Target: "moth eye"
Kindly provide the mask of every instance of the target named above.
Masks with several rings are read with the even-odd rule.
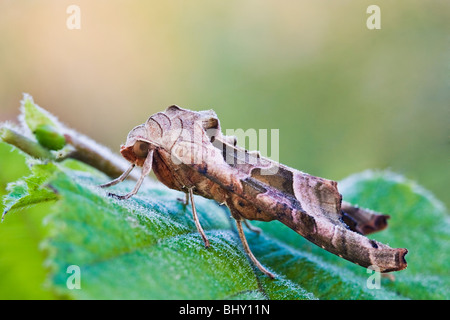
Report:
[[[133,151],[135,155],[139,158],[146,158],[149,151],[149,143],[141,141],[137,141],[134,145],[133,147]]]

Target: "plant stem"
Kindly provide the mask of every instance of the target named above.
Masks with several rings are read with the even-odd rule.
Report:
[[[0,127],[0,140],[5,142],[18,148],[30,156],[43,160],[62,161],[68,158],[76,159],[95,168],[111,177],[116,177],[122,174],[126,169],[128,164],[126,161],[112,153],[104,147],[72,130],[66,130],[65,136],[67,141],[66,147],[57,152],[52,152],[35,141],[12,129],[6,126]],[[136,175],[129,175],[132,179],[137,180]]]
[[[16,147],[35,158],[43,159],[48,160],[55,160],[54,156],[49,150],[42,146],[37,142],[30,139],[10,128],[2,127],[0,130],[0,139],[7,143],[12,145]]]

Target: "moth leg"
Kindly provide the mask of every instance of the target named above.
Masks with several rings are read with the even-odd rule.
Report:
[[[122,200],[128,199],[136,194],[141,186],[145,178],[150,172],[152,167],[153,155],[153,150],[150,150],[143,165],[141,175],[132,191],[124,195],[119,195],[111,193],[108,193],[108,197],[109,196]]]
[[[238,219],[236,219],[236,224],[239,236],[241,240],[241,242],[245,251],[250,258],[251,260],[258,269],[268,276],[273,279],[275,278],[275,275],[269,271],[263,266],[262,265],[253,254],[250,249],[248,243],[246,239],[242,225],[242,220]]]
[[[98,186],[101,188],[104,188],[113,186],[125,180],[129,175],[134,168],[136,164],[132,164],[130,167],[117,178],[107,183]]]
[[[209,248],[210,245],[208,240],[200,223],[198,217],[196,210],[194,201],[193,196],[193,187],[189,187],[188,189],[188,193],[189,197],[192,207],[193,218],[198,231],[200,234],[204,242],[205,246],[205,248]]]
[[[243,219],[244,223],[249,230],[255,233],[259,234],[263,231],[261,229],[252,225],[247,221],[249,220]]]
[[[185,208],[189,203],[189,192],[185,194],[185,200],[184,200],[181,198],[177,198],[177,200],[181,202]]]
[[[238,232],[241,242],[243,246],[244,250],[251,260],[256,267],[262,272],[272,279],[274,279],[275,275],[269,271],[263,266],[262,265],[253,254],[251,251],[247,241],[245,235],[242,225],[242,221],[244,220],[241,215],[235,208],[231,201],[227,201],[227,205],[229,208],[234,219],[235,219]]]

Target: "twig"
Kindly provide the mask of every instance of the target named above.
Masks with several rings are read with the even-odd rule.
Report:
[[[18,148],[32,157],[40,159],[55,160],[55,156],[49,150],[42,146],[37,142],[34,141],[12,129],[4,126],[4,127],[0,128],[0,139],[9,144],[14,146]]]

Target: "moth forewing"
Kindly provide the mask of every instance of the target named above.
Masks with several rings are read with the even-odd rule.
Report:
[[[247,155],[241,148],[227,143],[225,138],[218,135],[213,143],[215,147],[224,149],[223,156],[227,159],[226,163],[230,165],[230,169],[219,172],[215,170],[203,170],[203,174],[209,179],[216,181],[237,199],[246,199],[246,205],[236,208],[245,219],[269,221],[266,216],[278,220],[320,247],[345,259],[365,267],[376,264],[382,272],[401,270],[407,267],[404,257],[407,253],[407,249],[393,249],[351,230],[349,226],[344,222],[341,206],[342,197],[337,188],[337,182],[309,175],[274,162],[264,157],[259,157],[257,164],[252,164],[242,161],[242,155]],[[355,210],[351,212],[353,219],[359,220],[360,225],[371,218],[383,216],[378,214],[368,214],[368,211],[361,210],[362,218]],[[269,167],[277,167],[275,175],[261,175],[261,169]],[[355,208],[346,203],[344,208],[349,210]]]

